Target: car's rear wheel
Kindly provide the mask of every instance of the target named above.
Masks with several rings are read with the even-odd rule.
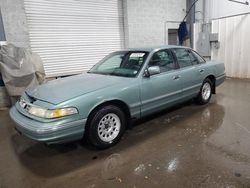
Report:
[[[212,96],[212,83],[210,79],[208,78],[206,78],[203,83],[201,87],[200,92],[196,99],[197,102],[202,105],[207,104],[210,100]]]
[[[112,105],[107,105],[109,106],[104,106],[100,108],[93,112],[87,125],[85,134],[86,138],[89,143],[97,148],[102,149],[110,147],[114,145],[119,141],[123,134],[125,130],[127,119],[126,121],[126,117],[121,109],[117,107]]]

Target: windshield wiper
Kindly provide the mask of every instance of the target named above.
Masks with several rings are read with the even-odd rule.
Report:
[[[96,74],[105,75],[112,76],[125,77],[130,77],[132,76],[128,74],[122,75],[114,72],[110,73],[94,72],[89,72],[87,73]]]
[[[121,77],[131,77],[131,75],[127,74],[123,74],[111,73],[110,75]]]
[[[106,73],[98,72],[89,72],[88,73],[95,74],[108,75],[112,75],[110,73]]]

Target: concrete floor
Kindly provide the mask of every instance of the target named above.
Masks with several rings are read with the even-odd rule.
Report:
[[[17,134],[14,130],[7,111],[0,111],[0,187],[68,187],[85,187],[89,188],[98,187],[129,187],[133,188],[138,187],[209,187],[213,188],[220,187],[250,187],[250,81],[228,79],[218,90],[217,95],[213,97],[211,103],[205,106],[197,106],[192,103],[188,103],[153,116],[137,123],[133,129],[127,130],[121,142],[114,147],[107,150],[99,151],[94,150],[79,142],[63,145],[46,146],[43,144],[37,143]]]

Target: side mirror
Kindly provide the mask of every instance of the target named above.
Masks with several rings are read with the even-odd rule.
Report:
[[[160,74],[160,67],[158,66],[152,66],[148,68],[145,70],[144,76],[146,77],[148,77],[158,74]]]

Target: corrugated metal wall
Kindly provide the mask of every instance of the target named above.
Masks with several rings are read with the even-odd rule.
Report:
[[[250,42],[250,36],[249,38],[250,30],[250,15],[237,16],[223,19],[221,19],[212,21],[212,33],[219,33],[220,48],[218,49],[212,48],[212,59],[224,62],[225,64],[227,76],[231,77],[244,78],[250,78],[250,46],[249,48]]]
[[[204,12],[205,14],[205,21],[209,21],[209,19],[222,18],[220,17],[230,16],[234,15],[239,14],[250,12],[250,6],[247,6],[243,4],[237,3],[227,0],[205,0],[205,7],[206,7]],[[237,0],[244,3],[247,0]]]
[[[122,4],[122,0],[38,0],[24,0],[29,29],[30,43],[32,50],[40,55],[43,61],[47,77],[75,74],[88,70],[107,54],[115,50],[118,50],[124,47],[123,15]]]

